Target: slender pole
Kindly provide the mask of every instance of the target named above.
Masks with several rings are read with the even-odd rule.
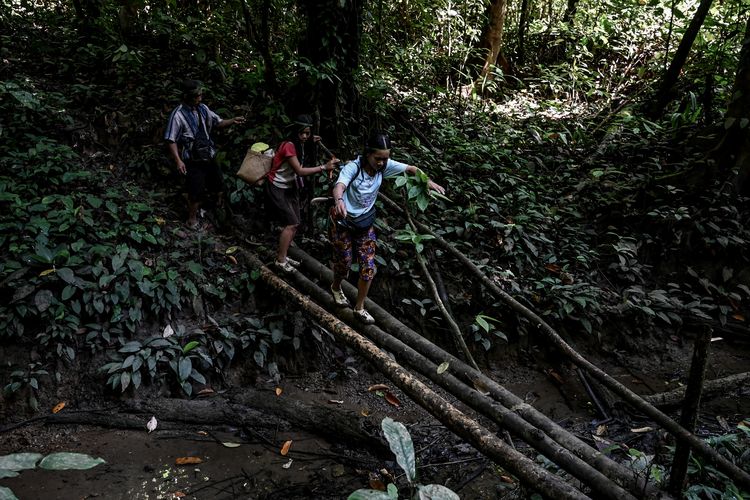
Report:
[[[699,412],[700,401],[705,377],[712,332],[711,327],[706,327],[695,341],[694,349],[684,403],[679,423],[690,432],[694,432]],[[690,454],[690,445],[684,441],[678,441],[676,445],[675,454],[670,475],[669,491],[679,497],[685,483]]]

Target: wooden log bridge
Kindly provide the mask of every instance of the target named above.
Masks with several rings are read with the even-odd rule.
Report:
[[[329,293],[300,273],[284,276],[294,287],[278,277],[252,254],[245,253],[251,264],[261,269],[260,275],[263,282],[283,295],[374,364],[389,379],[454,433],[471,443],[475,448],[515,475],[526,485],[548,498],[609,498],[613,499],[654,498],[662,494],[633,471],[617,463],[579,440],[487,377],[480,374],[400,323],[400,331],[412,340],[419,339],[440,361],[451,361],[451,367],[441,374],[437,374],[437,364],[402,340],[373,325],[364,327],[355,320],[349,308],[336,308]],[[396,357],[443,387],[469,407],[475,409],[543,454],[580,480],[579,490],[564,482],[506,444],[492,432],[440,397],[380,349],[391,351]],[[330,270],[299,249],[291,249],[291,255],[300,260],[307,275],[321,278],[323,282],[330,283]],[[396,320],[372,303],[367,304],[379,323],[399,324]],[[468,384],[457,377],[462,371],[465,375],[471,370],[476,381]],[[352,297],[356,292],[354,287],[345,283],[345,292]],[[341,319],[367,333],[369,340],[346,324]],[[480,392],[473,385],[489,387],[489,393]],[[497,394],[503,395],[505,402],[494,399]],[[543,424],[540,429],[533,421]]]

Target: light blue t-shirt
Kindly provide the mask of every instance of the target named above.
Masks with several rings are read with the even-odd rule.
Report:
[[[404,173],[408,165],[391,159],[388,160],[382,174],[376,171],[375,176],[371,176],[367,173],[365,168],[359,168],[362,156],[344,165],[341,170],[336,183],[343,183],[346,187],[343,197],[348,215],[352,217],[358,216],[370,210],[375,203],[380,186],[384,177],[391,177]]]

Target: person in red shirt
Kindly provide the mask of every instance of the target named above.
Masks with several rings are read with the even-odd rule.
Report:
[[[266,193],[268,209],[274,213],[270,214],[280,220],[284,227],[280,234],[275,264],[278,269],[284,272],[294,272],[293,262],[287,257],[287,253],[299,226],[301,218],[300,213],[300,199],[297,178],[333,170],[340,161],[333,157],[325,164],[309,167],[304,167],[305,159],[305,143],[310,140],[320,141],[320,137],[311,134],[312,118],[308,115],[299,115],[289,127],[290,132],[287,138],[279,146],[274,156],[271,170],[267,173]]]

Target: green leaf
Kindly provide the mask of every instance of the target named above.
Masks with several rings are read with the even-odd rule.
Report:
[[[347,497],[347,500],[392,500],[392,497],[387,493],[382,491],[369,489],[359,489],[352,493]]]
[[[192,341],[190,342],[184,346],[182,350],[183,354],[186,354],[201,344],[197,341]]]
[[[396,457],[397,462],[405,472],[409,483],[413,483],[416,478],[416,463],[413,443],[410,434],[404,425],[386,416],[381,423],[382,429],[392,451]]]
[[[181,382],[187,380],[191,373],[192,369],[192,363],[190,358],[182,358],[179,363],[179,372],[178,374]]]
[[[437,374],[441,374],[445,372],[449,367],[451,362],[447,361],[442,362],[437,368]]]
[[[57,275],[65,282],[73,286],[76,282],[74,273],[72,269],[65,267],[63,268],[57,269]]]
[[[138,341],[131,341],[127,343],[124,346],[118,350],[118,352],[123,353],[132,353],[140,351],[142,346],[140,342]]]
[[[64,452],[50,454],[39,463],[39,467],[48,470],[87,470],[105,462],[103,459],[90,456],[85,454]]]
[[[0,500],[20,500],[13,493],[11,489],[6,487],[0,486]]]
[[[16,453],[11,455],[0,456],[0,469],[16,471],[35,468],[37,463],[44,455],[37,453]]]
[[[52,292],[49,290],[41,290],[34,296],[34,302],[37,308],[40,312],[44,312],[49,308],[51,304],[54,299]]]
[[[460,497],[455,492],[444,486],[436,484],[432,484],[428,485],[418,485],[418,500],[460,500]]]

